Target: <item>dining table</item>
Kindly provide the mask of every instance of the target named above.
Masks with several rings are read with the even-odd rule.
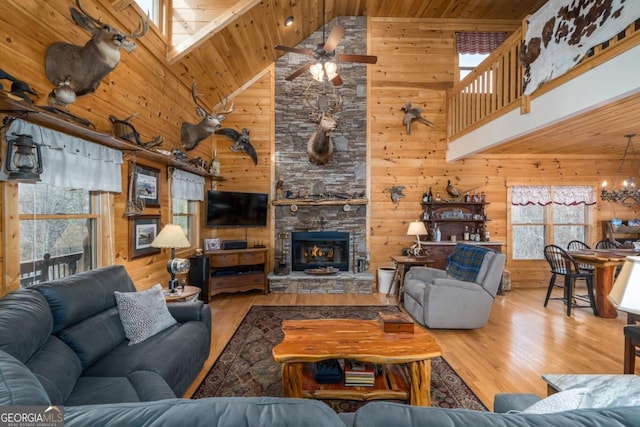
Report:
[[[639,253],[631,249],[596,249],[574,250],[568,251],[578,263],[590,265],[595,268],[595,290],[596,306],[599,317],[610,318],[615,318],[619,315],[616,309],[607,298],[612,288],[617,267],[623,264],[628,256],[635,256]]]

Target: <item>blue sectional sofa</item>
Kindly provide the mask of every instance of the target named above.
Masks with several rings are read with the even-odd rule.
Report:
[[[210,308],[201,302],[168,304],[168,309],[178,323],[136,345],[129,345],[118,312],[114,292],[135,292],[136,288],[123,266],[109,266],[11,292],[0,299],[0,351],[4,352],[3,359],[11,356],[24,365],[35,377],[45,392],[48,404],[71,406],[108,403],[151,401],[182,396],[199,373],[210,351],[211,321]]]

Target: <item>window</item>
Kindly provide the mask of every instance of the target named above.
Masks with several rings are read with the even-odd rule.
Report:
[[[98,235],[97,231],[99,198],[84,190],[70,190],[46,184],[35,184],[19,183],[18,197],[20,226],[20,251],[21,285],[26,286],[30,284],[66,276],[97,267]]]
[[[148,14],[150,19],[158,28],[162,29],[163,27],[162,23],[163,19],[163,0],[135,0],[136,3],[144,13],[144,14]]]
[[[192,246],[196,240],[195,229],[195,202],[184,199],[173,198],[172,209],[172,213],[173,217],[172,222],[181,226]]]
[[[458,58],[459,68],[459,77],[460,81],[462,80],[486,58],[490,55],[488,54],[459,54]]]
[[[539,260],[544,259],[544,245],[553,244],[565,248],[571,240],[578,240],[588,242],[590,234],[592,209],[595,204],[595,199],[592,186],[518,186],[512,188],[511,225],[512,235],[512,256],[514,260]]]
[[[458,54],[459,79],[462,80],[497,48],[503,43],[506,38],[506,32],[455,32],[456,42],[456,50]]]

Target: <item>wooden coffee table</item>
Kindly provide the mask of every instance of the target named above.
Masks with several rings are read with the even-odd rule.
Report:
[[[430,391],[431,369],[430,359],[442,355],[438,345],[430,335],[419,327],[414,327],[414,333],[384,333],[379,320],[327,319],[317,320],[283,320],[284,340],[273,348],[273,359],[282,364],[282,373],[284,396],[301,398],[361,400],[389,399],[409,401],[411,405],[424,406],[431,406]],[[336,384],[317,384],[314,378],[313,363],[328,359],[349,359],[380,364],[384,364],[384,374],[377,376],[373,387],[346,386],[342,383]]]

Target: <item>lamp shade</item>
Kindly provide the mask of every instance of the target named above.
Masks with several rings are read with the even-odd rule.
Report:
[[[427,233],[426,227],[422,221],[414,221],[410,223],[406,234],[409,235],[416,235],[414,236],[422,235],[426,235]]]
[[[640,314],[640,257],[632,256],[628,256],[608,296],[609,301],[619,310],[627,313]]]
[[[177,224],[167,224],[156,237],[151,244],[152,247],[157,248],[189,248],[191,245],[184,232],[181,226]]]

